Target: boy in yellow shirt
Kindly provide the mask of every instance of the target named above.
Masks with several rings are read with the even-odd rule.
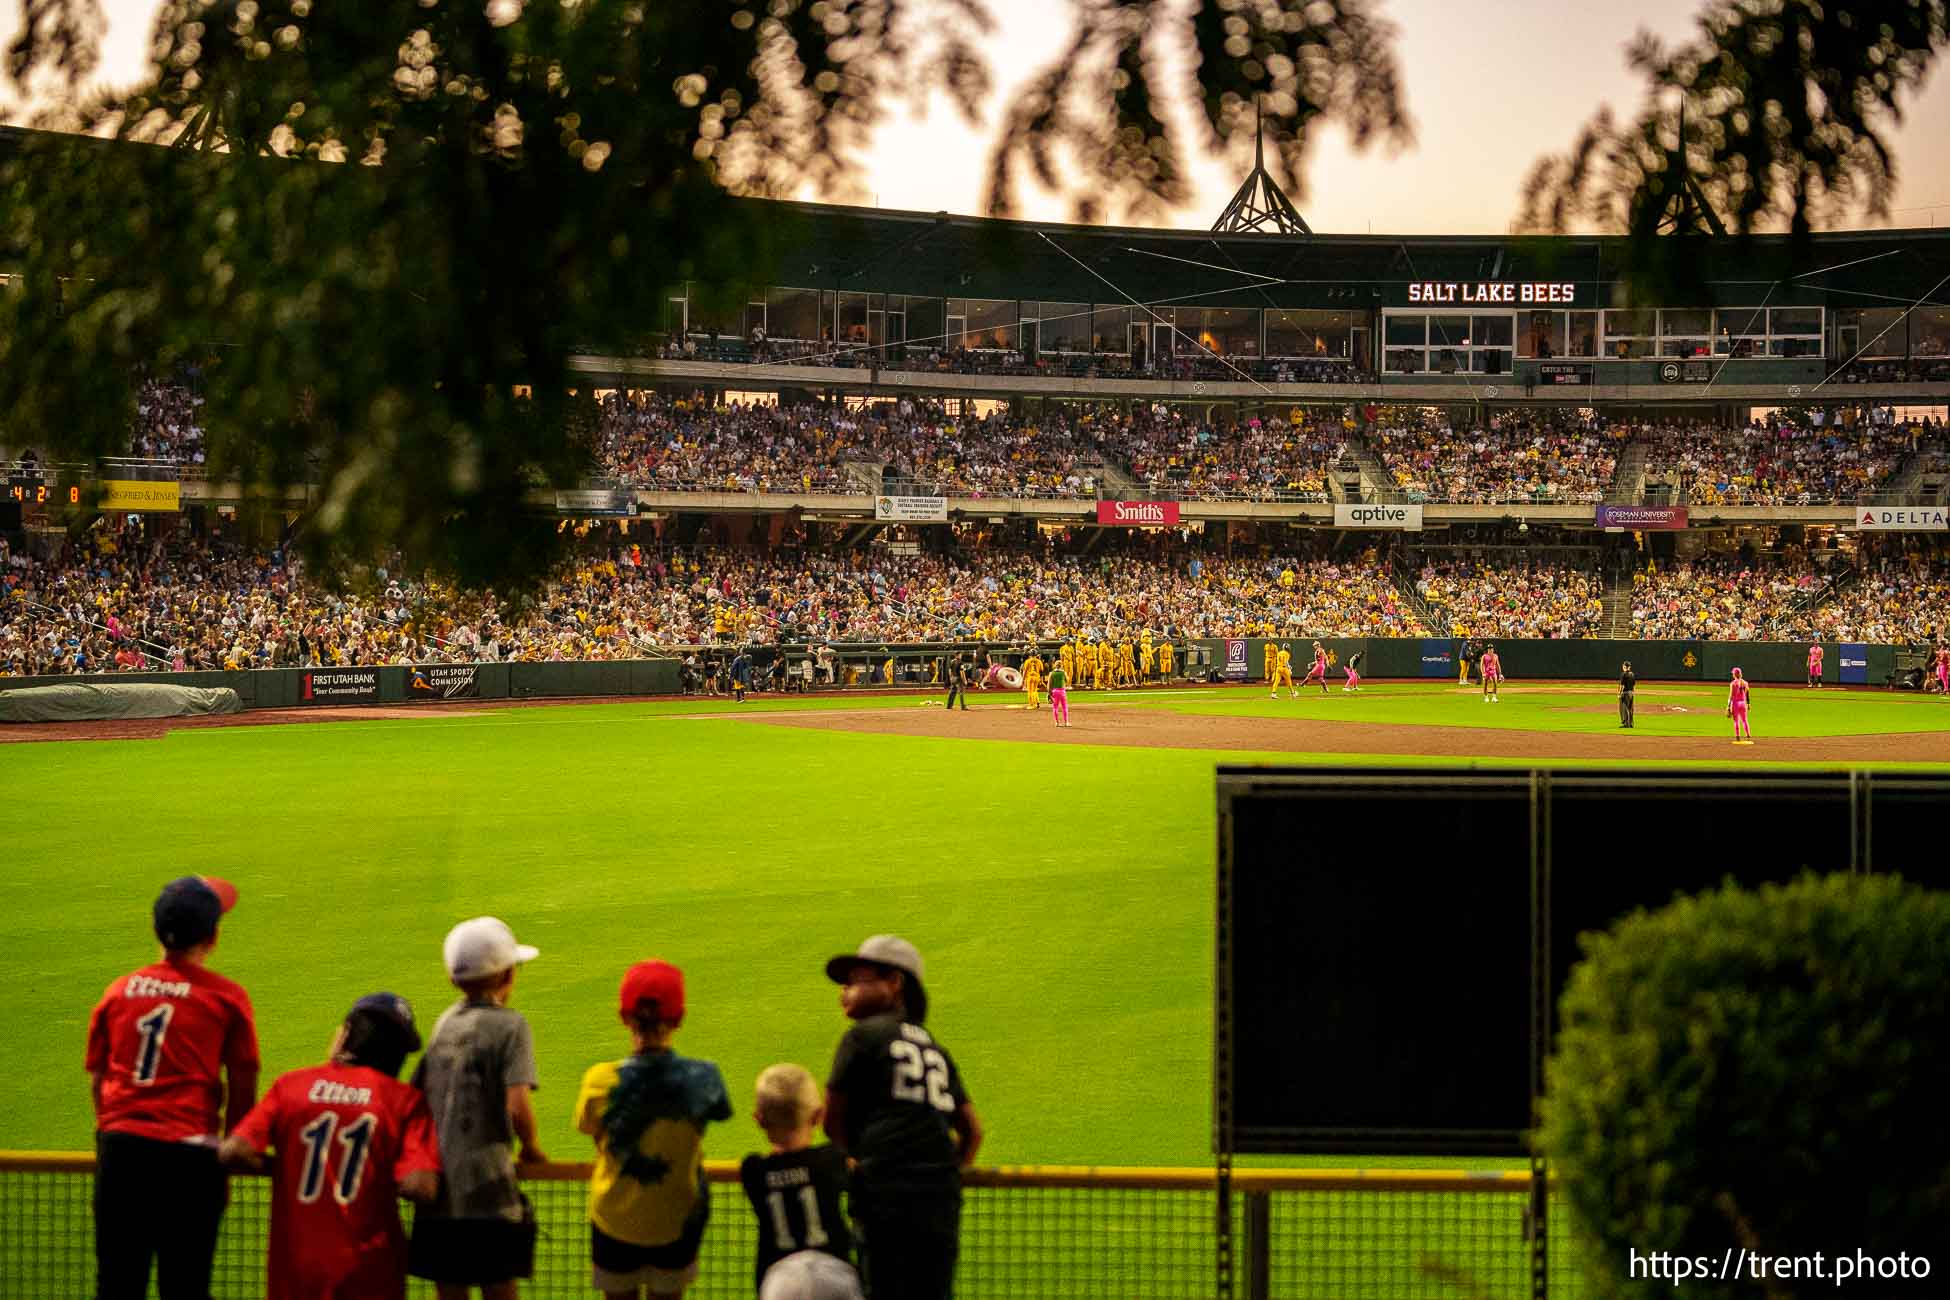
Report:
[[[709,1211],[709,1194],[703,1177],[701,1140],[707,1123],[732,1118],[724,1079],[714,1063],[678,1056],[669,1045],[685,1014],[683,973],[667,962],[647,961],[631,966],[620,986],[620,1015],[631,1036],[633,1053],[627,1060],[595,1064],[583,1077],[575,1109],[576,1128],[595,1139],[598,1156],[591,1170],[589,1202],[594,1287],[613,1300],[680,1296],[697,1275],[698,1254]]]

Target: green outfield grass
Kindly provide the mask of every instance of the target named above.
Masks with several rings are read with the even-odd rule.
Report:
[[[447,999],[438,946],[451,922],[497,913],[544,953],[519,979],[514,1004],[532,1018],[540,1057],[542,1134],[553,1157],[586,1158],[568,1115],[582,1069],[628,1049],[612,1005],[617,977],[632,960],[663,955],[687,968],[692,1008],[678,1048],[722,1063],[741,1116],[706,1139],[712,1156],[736,1156],[759,1142],[745,1115],[752,1078],[766,1063],[796,1059],[822,1074],[844,1023],[821,964],[868,933],[894,929],[915,939],[931,963],[932,1024],[958,1057],[991,1133],[983,1163],[1199,1164],[1208,1160],[1213,772],[1216,761],[1306,762],[1310,756],[1019,744],[728,725],[707,715],[740,706],[692,700],[490,711],[476,716],[179,731],[162,740],[0,746],[8,844],[0,885],[0,938],[8,955],[17,1096],[0,1114],[0,1148],[86,1149],[91,1138],[82,1051],[87,1014],[106,982],[152,957],[147,910],[161,882],[186,871],[228,875],[243,891],[213,966],[244,982],[256,1001],[267,1075],[319,1060],[341,1013],[360,993],[388,987],[414,998],[426,1028]],[[1381,683],[1356,696],[1270,701],[1254,690],[1078,696],[1080,710],[1129,707],[1597,732],[1616,725],[1604,713],[1563,710],[1610,704],[1604,685],[1554,688],[1514,681],[1498,706],[1447,683]],[[1773,688],[1757,692],[1753,723],[1762,737],[1950,729],[1950,705],[1915,697]],[[1722,687],[1649,684],[1641,691],[1641,732],[1720,735]],[[917,708],[915,697],[754,701],[743,708]],[[1670,702],[1688,713],[1648,715],[1648,706]]]

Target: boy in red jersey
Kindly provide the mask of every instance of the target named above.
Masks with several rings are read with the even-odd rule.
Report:
[[[358,1000],[339,1028],[326,1064],[285,1073],[221,1146],[221,1160],[232,1167],[261,1167],[265,1150],[274,1150],[267,1300],[404,1300],[409,1248],[396,1205],[399,1197],[430,1201],[437,1191],[439,1159],[433,1125],[422,1093],[396,1078],[407,1056],[421,1046],[409,1003],[392,993],[376,993]]]
[[[247,1114],[255,1097],[259,1058],[251,1003],[242,987],[206,968],[223,916],[236,901],[236,888],[217,878],[186,876],[166,884],[153,908],[154,931],[163,948],[159,961],[111,982],[90,1018],[86,1055],[97,1125],[97,1171],[93,1190],[98,1300],[139,1300],[146,1295],[153,1258],[160,1300],[207,1300],[227,1184],[216,1154],[219,1137]]]

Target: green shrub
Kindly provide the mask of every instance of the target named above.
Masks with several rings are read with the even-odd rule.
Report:
[[[1562,1001],[1538,1143],[1553,1166],[1587,1256],[1586,1271],[1601,1296],[1950,1295],[1950,895],[1910,886],[1895,878],[1836,875],[1750,891],[1731,886],[1627,918],[1605,934],[1588,936]],[[1931,1279],[1836,1290],[1832,1281],[1686,1283],[1631,1278],[1631,1251],[1724,1263],[1728,1249],[1772,1256],[1853,1253],[1930,1256]]]

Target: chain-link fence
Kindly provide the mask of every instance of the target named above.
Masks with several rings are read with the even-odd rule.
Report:
[[[1530,1295],[1529,1175],[1384,1171],[1250,1171],[1236,1172],[1234,1222],[1241,1234],[1236,1294],[1246,1300],[1523,1300]],[[975,1171],[967,1178],[957,1295],[967,1300],[1084,1300],[1193,1300],[1215,1294],[1214,1176],[1209,1170],[1012,1168]],[[52,1300],[90,1295],[94,1278],[90,1155],[0,1154],[0,1298]],[[583,1165],[556,1165],[526,1177],[540,1232],[534,1279],[522,1289],[530,1298],[591,1295]],[[712,1216],[692,1297],[716,1300],[752,1296],[756,1225],[730,1163],[711,1163]],[[255,1300],[263,1295],[270,1187],[262,1177],[233,1178],[213,1289],[218,1300]],[[1559,1223],[1552,1226],[1551,1294],[1575,1299],[1584,1292]],[[430,1298],[432,1288],[416,1283],[410,1295]]]

